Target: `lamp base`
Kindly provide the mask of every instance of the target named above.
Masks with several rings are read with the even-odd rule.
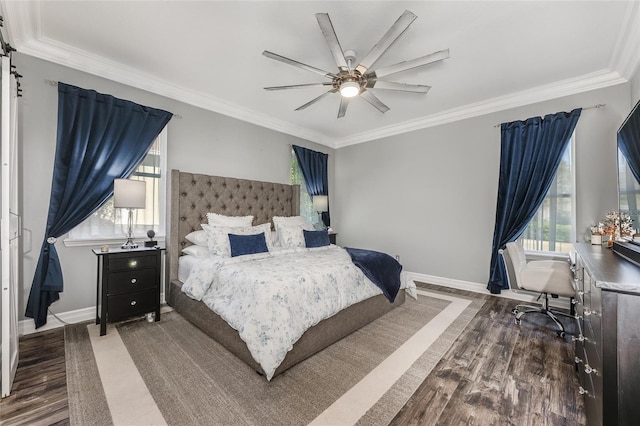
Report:
[[[124,249],[134,249],[139,247],[138,244],[133,241],[132,238],[128,238],[126,242],[121,245],[121,248]]]

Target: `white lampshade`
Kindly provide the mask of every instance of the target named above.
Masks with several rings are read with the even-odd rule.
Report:
[[[313,210],[317,212],[324,212],[328,211],[328,196],[324,195],[317,195],[313,196]]]
[[[146,200],[146,183],[143,181],[124,179],[114,179],[114,208],[127,208],[131,209],[136,208],[145,208]]]

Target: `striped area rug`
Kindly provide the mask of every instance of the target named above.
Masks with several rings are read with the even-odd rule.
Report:
[[[138,320],[109,326],[107,336],[99,337],[96,325],[69,325],[65,332],[70,419],[73,425],[308,425],[387,425],[404,405],[484,303],[481,298],[473,299],[419,289],[418,301],[407,297],[405,304],[292,368],[268,382],[254,371],[175,312],[165,313],[159,323]]]

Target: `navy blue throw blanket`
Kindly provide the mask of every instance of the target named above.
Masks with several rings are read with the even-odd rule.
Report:
[[[402,270],[402,265],[389,255],[384,253],[369,250],[350,248],[344,248],[350,255],[354,264],[362,270],[366,277],[379,287],[390,302],[394,302],[401,285],[400,278],[400,274]]]

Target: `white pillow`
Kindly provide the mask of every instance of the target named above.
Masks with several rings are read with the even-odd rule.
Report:
[[[241,227],[245,226],[249,227],[252,226],[253,218],[255,218],[251,215],[247,216],[227,216],[215,213],[209,212],[207,215],[209,225],[216,226],[237,227]]]
[[[287,217],[283,216],[275,216],[272,218],[275,229],[280,225],[297,225],[302,226],[306,225],[306,221],[304,217],[300,216],[291,216]]]
[[[202,246],[207,247],[207,233],[203,230],[197,230],[199,231],[194,231],[186,235],[185,238],[186,239],[192,243],[198,246]]]
[[[270,223],[264,224],[252,227],[236,227],[214,226],[205,224],[201,225],[207,233],[207,244],[209,252],[215,255],[226,257],[231,257],[230,245],[228,234],[245,235],[253,235],[261,233],[265,233],[265,239],[268,249],[272,250]]]
[[[313,230],[313,227],[309,225],[300,226],[298,225],[280,225],[278,229],[278,241],[281,248],[286,248],[306,247],[304,236],[303,230]]]
[[[204,258],[208,256],[209,255],[209,251],[207,246],[205,245],[192,245],[181,250],[183,254],[192,255],[198,258]],[[200,231],[204,233],[206,232],[204,231]]]

